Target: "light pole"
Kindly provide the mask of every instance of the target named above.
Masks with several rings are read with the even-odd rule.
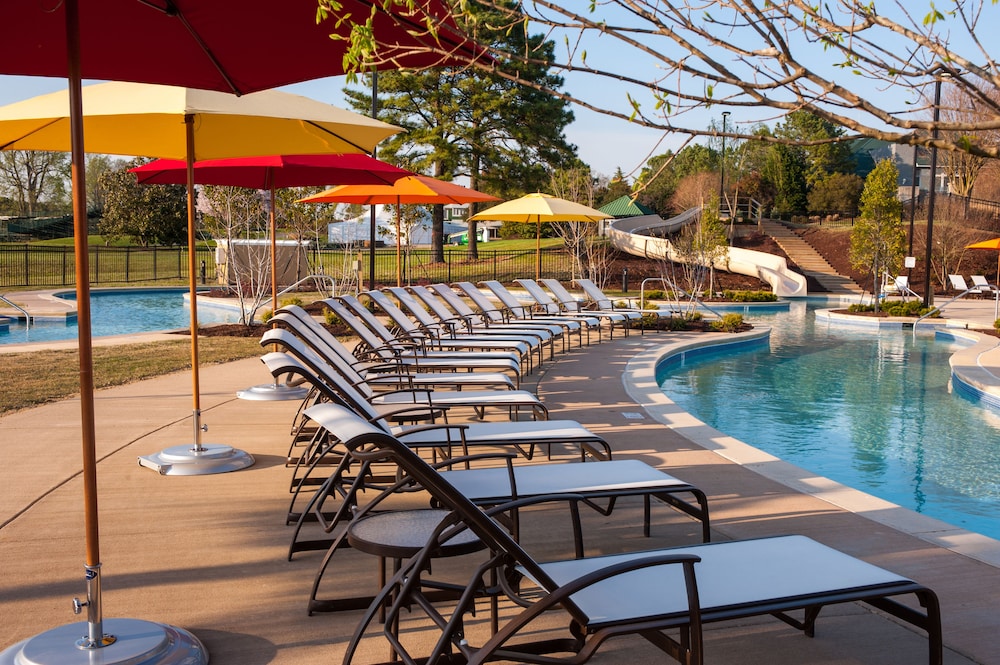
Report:
[[[932,240],[936,189],[937,148],[936,143],[938,136],[937,124],[940,116],[941,83],[946,74],[939,74],[935,79],[935,86],[931,138],[930,185],[929,190],[926,235],[925,262],[924,291],[923,306],[928,307],[933,306],[933,294],[931,290],[931,257],[933,246]]]
[[[719,194],[719,212],[721,217],[724,193],[725,140],[725,136],[728,116],[730,115],[730,111],[722,111],[722,140],[720,156],[720,171]]]

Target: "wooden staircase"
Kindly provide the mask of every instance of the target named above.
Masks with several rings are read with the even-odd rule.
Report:
[[[827,291],[833,294],[841,294],[860,295],[864,293],[864,289],[850,278],[839,274],[812,246],[779,221],[765,219],[760,222],[760,228],[766,235],[770,236],[794,263],[800,268],[804,275],[813,279]]]

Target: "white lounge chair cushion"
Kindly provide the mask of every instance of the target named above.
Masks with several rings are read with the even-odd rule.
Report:
[[[637,460],[610,460],[601,462],[555,464],[517,465],[513,467],[518,497],[565,493],[600,494],[647,494],[656,489],[669,489],[689,484]],[[441,472],[441,476],[455,487],[466,497],[475,502],[507,501],[513,496],[507,469],[502,467],[457,470]]]
[[[805,536],[794,535],[741,541],[711,543],[651,552],[640,552],[542,564],[543,570],[560,586],[586,574],[619,562],[666,552],[697,555],[702,559],[695,567],[701,609],[704,613],[744,605],[751,609],[754,605],[778,599],[807,599],[846,590],[856,590],[909,582],[905,578],[819,543]],[[631,620],[646,616],[682,615],[687,613],[682,566],[665,564],[630,572],[600,582],[572,596],[573,601],[590,617],[592,624]]]

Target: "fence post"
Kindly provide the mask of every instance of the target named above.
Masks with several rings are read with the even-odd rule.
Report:
[[[26,242],[24,248],[24,283],[27,287],[31,285],[29,281],[30,275],[29,246]]]
[[[497,252],[493,250],[493,279],[496,280],[498,279],[497,274]]]
[[[125,282],[128,283],[130,282],[130,266],[131,250],[131,246],[127,246],[126,249],[125,272]]]

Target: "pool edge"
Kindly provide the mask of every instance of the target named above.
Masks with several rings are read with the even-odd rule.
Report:
[[[807,471],[715,429],[681,409],[660,390],[656,377],[656,366],[666,358],[697,348],[743,344],[750,340],[770,335],[770,328],[759,328],[749,332],[735,334],[722,339],[670,342],[644,350],[631,358],[622,374],[623,385],[628,395],[654,419],[699,446],[760,475],[788,487],[930,543],[995,567],[1000,568],[1000,541],[952,525]]]

